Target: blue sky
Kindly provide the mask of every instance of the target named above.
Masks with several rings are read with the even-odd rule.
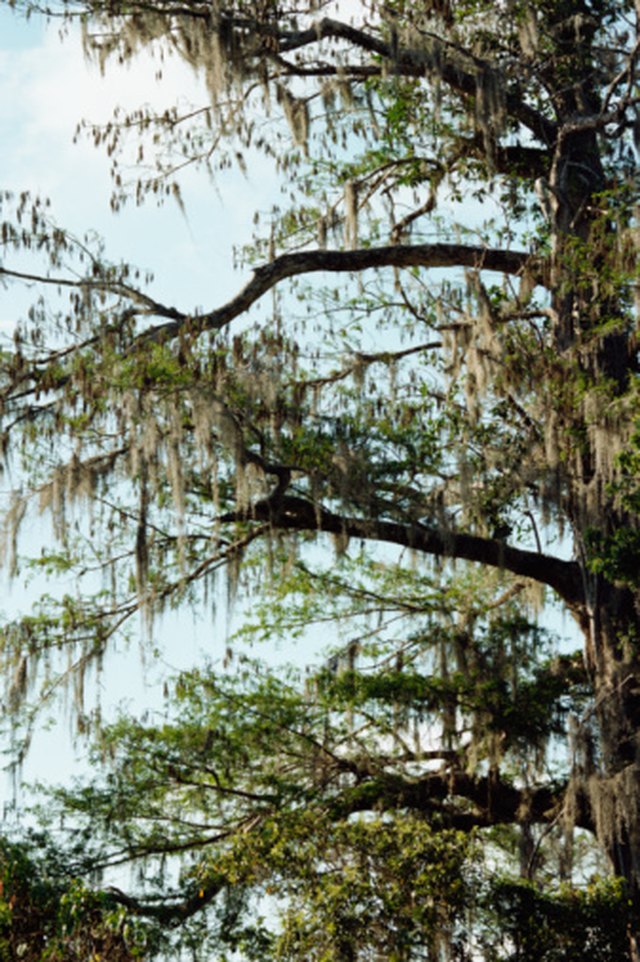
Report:
[[[251,242],[254,211],[267,211],[278,197],[280,183],[270,163],[254,156],[247,178],[237,170],[224,171],[213,184],[203,171],[192,171],[182,181],[186,218],[172,202],[159,209],[151,201],[142,207],[128,206],[117,216],[110,211],[109,159],[85,140],[72,144],[78,120],[107,121],[116,105],[133,108],[145,102],[165,107],[178,95],[199,103],[207,102],[204,84],[177,57],[165,65],[163,83],[156,81],[157,63],[144,55],[129,67],[108,69],[105,77],[85,60],[78,35],[60,43],[57,24],[47,25],[35,16],[27,23],[0,1],[0,189],[25,190],[49,196],[57,223],[79,234],[93,228],[106,239],[107,256],[154,272],[151,294],[186,311],[195,307],[214,308],[240,289],[247,276],[233,269],[233,247]],[[134,711],[161,704],[161,677],[199,661],[204,650],[215,659],[225,654],[227,615],[222,604],[220,617],[213,623],[205,611],[172,613],[163,618],[159,640],[166,645],[162,660],[149,657],[135,642],[107,658],[98,683],[106,711],[121,702]],[[57,780],[70,776],[75,765],[69,733],[73,726],[72,712],[59,705],[57,724],[37,736],[24,769],[25,780]],[[38,590],[73,591],[73,584],[43,585],[43,579],[27,590],[19,579],[9,585],[5,572],[0,571],[0,619],[29,609]],[[0,289],[0,333],[9,334],[38,291],[13,285]],[[21,551],[36,553],[52,536],[47,518],[32,518]],[[279,661],[304,655],[284,646],[277,651],[256,653]],[[11,478],[0,479],[0,510],[5,503]],[[12,790],[0,782],[0,813]],[[242,606],[235,612],[235,625],[242,617]],[[94,694],[88,683],[88,707]]]
[[[110,69],[105,77],[85,60],[77,34],[60,43],[58,27],[34,16],[28,23],[0,0],[0,188],[49,196],[56,221],[80,235],[92,228],[106,238],[108,256],[153,271],[156,279],[150,290],[159,298],[187,310],[197,306],[211,308],[223,302],[241,286],[244,277],[232,267],[232,247],[250,241],[254,209],[269,207],[276,189],[274,172],[262,162],[249,179],[233,170],[218,178],[215,187],[203,172],[187,174],[183,183],[186,219],[174,203],[159,209],[152,202],[139,209],[131,205],[115,217],[110,210],[109,160],[87,142],[71,143],[78,120],[107,121],[116,105],[132,108],[144,102],[166,106],[176,94],[198,102],[205,102],[204,86],[190,68],[175,59],[165,66],[163,84],[156,80],[157,63],[143,56],[128,68]],[[139,704],[158,700],[143,689],[142,681],[195,661],[200,646],[222,655],[225,645],[224,628],[215,635],[207,618],[197,623],[183,611],[179,627],[175,615],[165,620],[163,635],[180,639],[179,649],[168,647],[165,665],[145,663],[135,643],[129,653],[108,659],[100,682],[106,704],[128,699]],[[59,777],[72,760],[64,723],[39,737],[25,770],[26,778]],[[38,292],[15,284],[0,290],[0,332],[9,333]],[[26,591],[20,581],[8,584],[5,572],[0,573],[0,614],[29,609],[34,590]],[[50,536],[48,522],[34,518],[24,550],[35,549]],[[0,481],[0,501],[6,497],[10,479]],[[0,813],[8,793],[0,781]]]
[[[38,45],[44,32],[44,25],[42,20],[38,18],[27,18],[16,13],[4,3],[0,6],[0,49],[18,50]]]
[[[77,32],[61,44],[57,24],[46,25],[34,15],[28,23],[0,1],[0,167],[3,189],[38,191],[51,199],[53,214],[61,225],[80,234],[91,227],[107,238],[107,254],[115,260],[124,259],[157,275],[152,293],[183,308],[213,307],[231,295],[241,285],[242,277],[232,273],[232,246],[250,241],[254,209],[270,205],[276,184],[274,171],[263,161],[248,179],[234,169],[217,178],[215,187],[202,171],[187,173],[182,182],[187,218],[171,203],[159,210],[150,200],[143,208],[128,207],[116,217],[110,213],[109,160],[85,140],[72,144],[75,127],[80,119],[106,123],[116,105],[131,109],[145,103],[165,107],[171,104],[177,93],[187,102],[205,103],[204,85],[189,67],[175,58],[165,62],[163,82],[156,81],[157,62],[143,55],[128,67],[109,66],[105,77],[84,58]],[[5,295],[0,295],[0,323],[11,324],[10,309]]]

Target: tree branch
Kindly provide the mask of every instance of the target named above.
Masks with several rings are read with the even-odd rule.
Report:
[[[475,97],[477,93],[477,72],[488,69],[488,65],[481,59],[448,43],[435,35],[425,38],[425,44],[430,42],[431,49],[410,48],[399,46],[396,50],[393,44],[349,24],[330,18],[324,18],[305,30],[276,33],[280,53],[287,53],[313,44],[323,39],[342,39],[360,49],[392,61],[394,73],[424,78],[426,72],[433,70],[434,46],[438,48],[438,72],[442,81],[452,90],[465,96]],[[524,101],[521,93],[506,93],[507,113],[528,128],[543,144],[550,145],[555,141],[558,126]]]
[[[42,274],[32,274],[0,267],[0,277],[11,278],[28,282],[53,286],[57,288],[66,287],[89,291],[97,291],[127,298],[141,307],[137,313],[149,314],[171,318],[184,318],[182,314],[174,308],[165,305],[157,301],[130,285],[120,280],[110,280],[106,278],[76,278],[53,277]],[[68,349],[63,352],[59,352],[54,356],[58,357],[64,353],[70,353]]]
[[[437,268],[465,267],[478,270],[482,269],[517,275],[526,268],[530,269],[535,259],[527,252],[468,245],[439,243],[441,244],[394,245],[342,251],[321,249],[285,254],[257,268],[251,279],[239,293],[224,305],[210,312],[193,317],[185,315],[142,333],[137,340],[138,344],[150,341],[165,341],[177,337],[185,328],[192,334],[220,330],[246,311],[261,297],[282,280],[299,275],[319,272],[352,273],[387,267],[409,268],[414,267]],[[540,273],[541,264],[538,259],[534,273]]]
[[[477,562],[535,580],[552,588],[571,608],[578,609],[584,605],[583,585],[578,563],[562,560],[552,556],[512,547],[499,540],[463,533],[432,528],[418,522],[410,524],[374,519],[343,516],[296,496],[283,496],[277,503],[270,499],[258,502],[247,512],[234,512],[223,515],[218,521],[225,523],[253,520],[268,521],[278,528],[301,531],[313,530],[338,534],[349,537],[390,543],[437,556]]]
[[[337,818],[345,818],[354,813],[373,810],[383,811],[407,808],[427,814],[437,814],[448,827],[468,831],[474,827],[486,827],[498,824],[512,824],[522,822],[549,824],[555,821],[565,799],[567,785],[517,788],[512,783],[502,780],[497,773],[483,776],[474,776],[462,771],[440,771],[428,773],[414,780],[409,780],[397,775],[383,774],[344,791],[341,797],[330,803],[330,813]],[[594,825],[587,799],[581,796],[577,801],[576,826],[594,832]],[[456,798],[473,803],[476,811],[468,811],[447,803]]]
[[[171,903],[163,902],[155,904],[141,901],[125,893],[115,886],[109,886],[107,892],[114,902],[125,907],[133,914],[143,917],[156,919],[162,924],[179,925],[202,909],[214,899],[228,883],[224,876],[217,876],[205,884],[196,892],[179,901]]]

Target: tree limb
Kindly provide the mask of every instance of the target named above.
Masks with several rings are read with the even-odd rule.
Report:
[[[281,498],[278,504],[269,499],[257,503],[247,512],[234,512],[225,514],[219,519],[220,523],[254,520],[268,520],[277,528],[301,531],[312,530],[339,534],[347,537],[381,541],[406,547],[429,554],[481,563],[493,567],[500,568],[550,586],[572,609],[581,609],[585,602],[579,563],[509,546],[500,540],[429,527],[419,522],[409,524],[376,519],[342,516],[297,496],[289,495]]]
[[[282,280],[299,275],[319,272],[352,273],[387,267],[409,268],[414,267],[437,268],[465,267],[478,270],[482,269],[517,275],[526,268],[530,270],[533,262],[538,274],[542,265],[527,252],[468,245],[437,243],[439,244],[395,245],[349,250],[328,250],[320,249],[284,254],[256,269],[251,279],[240,292],[224,305],[207,313],[191,317],[184,315],[142,333],[136,343],[163,342],[176,337],[183,331],[196,335],[204,332],[221,330],[237,317],[244,313],[261,297]]]
[[[115,886],[109,886],[107,892],[114,902],[127,908],[132,914],[143,917],[155,919],[162,924],[179,925],[202,909],[214,899],[226,885],[227,879],[222,876],[217,876],[203,885],[199,890],[179,901],[171,903],[163,902],[155,904],[148,902],[143,902],[125,893]]]
[[[330,18],[324,18],[305,30],[276,33],[280,52],[286,53],[305,47],[324,39],[342,39],[363,50],[392,61],[394,73],[424,78],[425,72],[433,68],[434,50],[398,46],[395,50],[393,44],[349,24]],[[438,72],[442,81],[452,90],[465,96],[475,97],[477,93],[477,73],[488,66],[483,60],[467,52],[454,47],[435,35],[430,38],[432,47],[437,44],[439,61]],[[555,141],[558,126],[525,102],[520,92],[516,93],[507,92],[505,100],[508,114],[522,123],[544,144],[549,145]],[[463,69],[461,61],[467,62],[467,69]]]
[[[334,817],[345,818],[357,812],[376,810],[382,811],[406,808],[428,814],[438,815],[447,827],[468,831],[474,827],[486,827],[498,824],[513,824],[523,821],[546,824],[554,822],[565,800],[566,785],[556,786],[547,785],[519,788],[501,779],[497,773],[481,776],[475,776],[462,771],[430,772],[412,781],[394,774],[384,774],[346,790],[340,797],[330,803],[330,812]],[[594,824],[586,797],[578,800],[575,825],[594,832]],[[475,810],[469,811],[448,803],[456,797],[473,803]]]

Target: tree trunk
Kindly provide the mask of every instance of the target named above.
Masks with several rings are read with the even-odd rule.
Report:
[[[630,937],[632,959],[636,962],[640,957],[640,659],[637,645],[640,634],[637,600],[629,589],[617,587],[608,583],[600,576],[591,575],[586,578],[589,594],[589,626],[586,650],[588,668],[593,680],[595,700],[593,712],[597,723],[599,738],[598,752],[587,786],[598,837],[611,862],[615,874],[625,879],[633,906],[634,925]]]
[[[580,411],[558,408],[565,420],[565,436],[582,431],[583,443],[565,451],[566,512],[583,545],[582,571],[585,599],[584,622],[586,664],[593,684],[595,704],[583,722],[585,738],[589,739],[589,726],[597,725],[597,740],[585,777],[597,834],[616,874],[626,880],[635,918],[630,935],[631,959],[640,962],[640,599],[638,591],[591,571],[584,543],[590,531],[607,540],[632,523],[607,492],[612,480],[611,463],[605,466],[595,433],[606,439],[614,456],[627,439],[611,436],[606,405],[600,408],[598,399],[606,386],[608,402],[628,391],[633,354],[629,331],[624,325],[625,310],[598,286],[615,256],[615,227],[601,210],[600,195],[609,185],[603,168],[598,141],[593,130],[579,129],[581,118],[597,114],[602,106],[586,84],[563,91],[557,106],[567,128],[575,123],[576,131],[559,135],[549,175],[549,203],[552,213],[551,297],[555,317],[554,342],[560,356],[571,360],[586,386]],[[610,330],[613,318],[621,318],[619,329]]]

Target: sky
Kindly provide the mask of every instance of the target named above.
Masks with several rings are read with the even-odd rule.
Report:
[[[133,108],[145,103],[166,106],[178,90],[183,99],[206,103],[204,85],[189,67],[175,59],[165,64],[162,82],[156,80],[157,62],[143,56],[130,66],[110,69],[106,78],[83,57],[79,36],[73,35],[61,43],[57,25],[47,25],[35,16],[28,22],[16,15],[0,0],[0,190],[27,191],[49,197],[56,222],[81,236],[89,227],[105,237],[107,257],[151,270],[155,277],[149,292],[161,300],[187,310],[197,307],[213,308],[228,299],[243,284],[243,274],[233,270],[233,247],[251,241],[254,210],[268,208],[278,187],[274,171],[263,161],[246,176],[234,169],[218,176],[214,186],[203,172],[190,173],[182,180],[186,217],[173,202],[159,208],[150,203],[139,209],[130,204],[115,216],[110,210],[109,162],[103,151],[82,140],[72,143],[78,120],[108,121],[116,105]],[[103,701],[136,705],[149,698],[145,682],[192,663],[202,648],[224,650],[225,640],[207,618],[191,619],[182,612],[182,624],[170,616],[163,622],[163,636],[180,639],[180,645],[169,645],[164,661],[154,667],[135,649],[126,654],[127,670],[123,673],[120,657],[108,661],[100,681]],[[55,777],[71,762],[72,751],[68,742],[69,719],[38,738],[25,766],[25,779]],[[15,284],[0,289],[0,334],[9,335],[37,293]],[[28,607],[40,584],[27,590],[19,580],[11,583],[0,573],[0,613],[6,616]],[[31,549],[47,537],[44,521],[31,524]],[[0,479],[0,497],[7,496],[9,481]],[[0,779],[0,816],[2,811],[3,787]],[[11,790],[4,789],[5,802]]]
[[[109,158],[86,139],[73,140],[77,124],[83,119],[96,123],[109,121],[116,105],[126,110],[145,104],[165,108],[179,96],[182,103],[207,103],[204,81],[177,57],[164,62],[162,80],[157,79],[158,62],[145,54],[122,67],[110,63],[105,77],[85,59],[78,30],[61,41],[58,26],[34,15],[28,20],[12,11],[5,0],[0,0],[0,189],[49,197],[52,214],[58,224],[80,236],[90,227],[105,239],[107,259],[123,260],[155,275],[148,293],[187,312],[195,308],[212,309],[229,299],[245,282],[248,273],[233,269],[233,250],[251,242],[255,211],[269,212],[283,185],[270,162],[261,156],[251,156],[247,176],[235,168],[217,174],[213,184],[203,171],[192,170],[180,179],[186,217],[174,202],[158,208],[150,201],[140,208],[130,204],[115,216],[110,207]],[[227,612],[214,622],[204,613],[182,613],[163,618],[161,634],[166,646],[162,659],[152,663],[139,645],[108,658],[97,683],[105,710],[119,704],[132,710],[158,703],[162,677],[195,663],[205,650],[212,658],[223,654],[228,637]],[[75,764],[70,735],[73,713],[61,706],[56,724],[37,736],[24,768],[24,779],[56,780],[69,775]],[[0,620],[28,610],[40,591],[73,590],[73,585],[52,587],[41,579],[28,586],[21,579],[9,582],[6,572],[0,571]],[[14,283],[0,289],[0,338],[9,337],[39,291]],[[33,518],[22,546],[23,553],[36,554],[51,535],[47,519]],[[274,652],[258,652],[278,661],[307,659],[308,646],[304,653],[287,648]],[[348,18],[360,0],[335,0],[335,14]],[[7,502],[12,478],[0,478],[0,507]],[[0,815],[13,790],[0,779]],[[6,257],[6,268],[29,270],[32,263]],[[242,619],[242,610],[235,610],[235,625]]]
[[[105,239],[107,257],[153,271],[150,295],[184,310],[214,308],[232,296],[244,283],[248,274],[233,267],[233,250],[251,242],[255,210],[269,211],[282,185],[269,160],[253,155],[247,175],[234,168],[217,174],[214,184],[203,171],[190,170],[180,181],[186,215],[172,201],[159,209],[151,201],[138,209],[131,203],[114,216],[110,206],[109,158],[87,140],[73,141],[76,127],[81,118],[97,123],[109,121],[116,106],[132,109],[144,103],[164,108],[179,95],[182,102],[207,103],[204,82],[184,63],[175,58],[164,63],[162,81],[157,81],[158,62],[144,55],[124,67],[110,66],[105,77],[84,58],[78,33],[60,40],[58,24],[47,24],[35,15],[27,22],[0,0],[0,190],[27,191],[50,198],[52,214],[60,225],[81,236],[89,227]],[[101,675],[94,679],[106,715],[117,707],[136,712],[162,705],[162,679],[201,660],[203,652],[216,659],[224,655],[230,623],[222,602],[215,622],[205,611],[164,615],[158,636],[164,647],[162,657],[154,661],[135,641],[126,652],[121,648],[106,659]],[[61,705],[53,725],[37,734],[23,770],[23,781],[55,781],[85,770],[83,744],[72,745],[73,711]],[[9,582],[5,571],[0,571],[0,620],[28,610],[40,591],[74,591],[74,584],[52,586],[40,578],[29,585],[22,578]],[[0,286],[0,336],[9,336],[38,293],[26,285]],[[31,518],[21,550],[36,555],[50,536],[48,519]],[[290,648],[255,652],[276,662],[308,660],[308,643],[304,653]],[[0,777],[0,813],[13,796],[13,785]],[[0,503],[8,497],[11,478],[0,478]],[[7,258],[5,266],[30,270],[27,257],[23,263]],[[244,614],[241,606],[236,608],[231,625],[237,627]],[[346,11],[358,0],[342,0]]]
[[[124,67],[110,66],[106,77],[85,60],[77,32],[61,43],[56,23],[47,26],[35,16],[27,23],[0,1],[0,166],[3,189],[36,191],[51,198],[53,214],[60,224],[80,235],[90,226],[106,238],[108,255],[154,271],[156,279],[151,293],[187,309],[197,306],[212,307],[228,298],[240,285],[241,277],[232,272],[232,245],[249,242],[254,210],[270,202],[276,183],[275,174],[265,162],[245,177],[235,169],[217,178],[215,187],[203,172],[188,174],[182,181],[187,217],[172,203],[159,209],[149,202],[140,209],[130,204],[117,217],[110,213],[109,161],[103,149],[97,149],[84,138],[73,144],[76,125],[83,118],[97,123],[109,120],[116,104],[126,109],[146,103],[165,107],[179,93],[184,102],[206,103],[204,85],[188,66],[174,57],[163,64],[163,80],[155,79],[159,64],[148,56],[139,56],[133,64]],[[11,300],[0,295],[0,323],[6,328],[14,323]]]
[[[279,191],[278,177],[265,159],[251,165],[247,177],[236,169],[218,176],[214,186],[203,172],[190,172],[182,181],[186,217],[174,203],[158,209],[150,202],[140,209],[130,204],[116,216],[110,211],[109,159],[85,140],[73,143],[76,124],[83,118],[96,122],[107,122],[116,106],[134,108],[144,102],[164,107],[180,92],[181,97],[201,104],[207,100],[204,84],[189,67],[175,58],[164,65],[162,82],[156,79],[157,63],[145,55],[124,68],[111,67],[106,78],[85,60],[77,34],[60,41],[57,24],[47,25],[35,16],[27,23],[0,1],[0,189],[47,194],[58,223],[80,234],[91,227],[105,238],[108,257],[126,260],[156,275],[149,293],[186,311],[198,307],[210,309],[226,301],[246,279],[233,268],[232,248],[251,241],[254,211],[268,210]],[[165,660],[154,669],[133,651],[127,657],[128,670],[123,674],[119,658],[106,665],[100,683],[107,701],[139,704],[147,695],[142,680],[188,665],[204,647],[211,650],[213,640],[222,651],[225,641],[205,618],[186,627],[184,621],[166,619],[163,636],[181,640],[168,649]],[[60,731],[55,729],[40,738],[25,770],[25,778],[58,774]],[[9,334],[33,297],[34,291],[13,286],[0,290],[0,333]],[[7,615],[30,599],[20,584],[9,585],[0,573],[1,608]],[[34,543],[43,538],[43,528],[32,529]]]

